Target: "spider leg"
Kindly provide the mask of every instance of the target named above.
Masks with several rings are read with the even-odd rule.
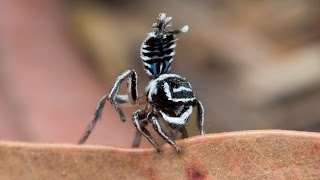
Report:
[[[197,124],[199,129],[200,135],[203,135],[204,133],[204,109],[202,104],[199,100],[195,100],[194,103],[193,107],[194,106],[197,106]]]
[[[132,146],[130,147],[134,148],[138,148],[140,146],[141,138],[141,133],[137,130],[134,137],[132,144]],[[141,125],[141,129],[145,128],[144,127],[144,125]]]
[[[164,131],[161,126],[158,120],[158,117],[153,113],[149,113],[147,117],[148,121],[153,125],[153,127],[160,136],[175,148],[176,151],[179,152],[181,151],[181,148],[171,139],[169,137]]]
[[[176,129],[170,129],[169,134],[170,132],[170,137],[174,140],[176,140],[178,135],[178,130]]]
[[[182,33],[186,33],[187,32],[189,28],[188,25],[183,26],[182,28],[173,30],[169,30],[169,32],[176,35]]]
[[[136,148],[140,146],[141,138],[141,133],[137,130],[134,138],[132,143],[132,147],[135,148]],[[151,135],[147,129],[145,127],[147,126],[148,122],[146,121],[139,120],[140,122],[142,132],[143,130],[147,135],[151,136]]]
[[[173,128],[166,122],[161,124],[161,125],[166,127],[161,127],[168,130],[168,135],[172,140],[176,140],[178,136],[178,131],[179,133],[178,129],[174,128]]]
[[[131,106],[140,105],[146,105],[147,103],[146,97],[145,95],[139,96],[132,104],[131,102],[128,96],[129,95],[116,95],[115,97],[115,101],[119,104],[130,106],[133,107]]]
[[[148,130],[141,125],[141,120],[146,118],[146,112],[141,110],[137,110],[137,111],[133,113],[132,118],[134,124],[136,128],[139,132],[140,133],[148,139],[150,143],[154,146],[158,153],[159,151],[160,153],[160,148],[158,144],[156,143]],[[140,143],[139,141],[138,145]]]
[[[128,95],[116,95],[115,97],[115,101],[120,104],[125,104],[129,103],[129,99]]]
[[[138,96],[137,85],[137,76],[136,72],[132,69],[128,70],[127,70],[118,77],[111,90],[107,98],[114,107],[119,114],[120,118],[121,121],[124,122],[126,121],[124,114],[122,110],[119,105],[120,101],[121,102],[125,103],[129,101],[131,104],[135,104],[137,100]],[[128,80],[128,96],[125,96],[117,95],[118,92],[121,84],[126,78],[130,78]]]
[[[78,142],[78,144],[83,144],[87,139],[91,133],[96,124],[97,120],[101,117],[102,113],[106,100],[110,101],[111,104],[119,114],[121,122],[125,122],[125,116],[122,110],[119,105],[119,104],[131,102],[134,105],[137,100],[138,95],[137,86],[137,76],[136,72],[132,69],[128,70],[127,70],[120,75],[116,80],[109,94],[103,96],[99,101],[96,107],[93,118],[92,119],[89,123],[85,131]],[[128,87],[129,85],[128,95],[117,95],[118,92],[121,84],[126,78],[130,78],[128,80]]]
[[[99,101],[96,107],[96,108],[93,119],[90,121],[86,129],[78,142],[78,144],[83,144],[87,139],[91,133],[96,124],[97,121],[101,116],[102,111],[105,104],[105,102],[107,99],[107,95],[104,95]]]
[[[185,126],[182,126],[179,130],[179,131],[182,135],[181,134],[181,139],[188,138],[188,134],[187,130]]]

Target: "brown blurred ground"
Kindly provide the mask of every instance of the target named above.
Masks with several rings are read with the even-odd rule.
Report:
[[[180,36],[172,70],[188,79],[206,108],[206,133],[215,132],[252,129],[267,129],[271,128],[316,131],[320,130],[320,30],[319,22],[320,18],[319,5],[318,1],[200,1],[163,1],[159,2],[139,1],[89,1],[62,3],[50,0],[40,1],[5,0],[0,5],[0,139],[35,141],[75,142],[80,135],[90,119],[97,101],[110,87],[116,76],[127,68],[135,68],[140,76],[139,87],[142,93],[147,80],[139,56],[139,47],[146,33],[150,31],[150,26],[159,12],[166,12],[174,18],[173,27],[179,27],[186,24],[190,25],[190,31]],[[134,130],[130,121],[123,123],[119,121],[116,113],[108,105],[95,131],[89,139],[89,143],[104,144],[129,147]],[[197,133],[191,117],[189,128],[193,135]]]

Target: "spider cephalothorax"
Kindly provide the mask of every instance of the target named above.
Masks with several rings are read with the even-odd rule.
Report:
[[[193,107],[197,107],[197,123],[200,135],[204,134],[203,126],[204,124],[204,110],[200,101],[196,99],[192,88],[189,82],[177,74],[169,74],[170,67],[176,44],[176,39],[175,35],[181,32],[187,32],[188,26],[182,28],[177,30],[166,30],[167,26],[171,26],[171,17],[166,17],[165,13],[161,13],[156,23],[152,25],[152,32],[147,34],[146,38],[143,42],[141,48],[141,56],[146,71],[151,79],[145,89],[145,95],[139,96],[137,89],[137,73],[132,69],[127,70],[120,75],[116,80],[109,94],[104,95],[97,105],[93,120],[91,121],[82,137],[79,141],[79,144],[84,143],[93,129],[97,121],[101,116],[102,111],[107,99],[111,103],[119,114],[122,122],[126,121],[125,116],[119,104],[129,103],[132,105],[145,105],[145,108],[136,110],[132,115],[132,120],[137,130],[132,147],[138,147],[141,139],[141,135],[148,139],[151,144],[160,152],[160,147],[155,141],[146,127],[150,123],[156,132],[179,152],[181,149],[176,144],[173,138],[166,133],[158,121],[161,119],[170,126],[169,133],[176,130],[182,133],[182,138],[187,138],[188,134],[185,125],[192,112]],[[128,79],[128,91],[127,95],[117,95],[121,84],[125,79]]]
[[[196,100],[196,98],[191,87],[190,83],[180,76],[176,74],[163,74],[155,79],[151,80],[146,88],[147,95],[147,99],[148,103],[152,106],[154,112],[157,112],[171,127],[176,129],[183,128],[188,119],[192,112],[192,106],[197,106],[200,102]],[[202,114],[200,114],[199,119],[198,125],[200,129],[200,133],[203,133],[203,123]],[[199,109],[202,113],[203,113],[203,109]]]

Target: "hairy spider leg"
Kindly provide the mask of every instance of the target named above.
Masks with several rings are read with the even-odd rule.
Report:
[[[205,131],[204,133],[204,109],[202,104],[199,100],[195,99],[194,101],[194,105],[192,106],[197,106],[197,127],[198,125],[200,135],[204,135]]]
[[[132,147],[135,148],[136,148],[140,146],[141,138],[142,135],[141,134],[137,129],[135,135],[135,136],[132,143]],[[147,124],[148,126],[148,121],[145,119],[146,117],[142,118],[138,118],[140,119],[139,124],[140,122],[141,128],[144,132],[145,130],[143,129],[146,129]]]
[[[184,33],[188,31],[189,30],[189,26],[187,25],[183,26],[182,28],[173,30],[169,30],[168,32],[176,35],[177,34]]]
[[[179,132],[182,134],[181,139],[188,138],[188,134],[186,128],[184,127],[183,126],[184,130],[171,129],[169,125],[166,122],[165,125],[167,125],[169,129],[168,128],[170,136],[173,140],[177,140],[176,139],[178,135],[178,131]],[[141,142],[141,136],[142,136],[140,132],[137,129],[135,135],[135,136],[132,143],[132,147],[135,148],[139,147]],[[146,119],[142,119],[141,121],[140,119],[141,129],[146,128],[147,124],[148,126],[148,121]]]
[[[134,124],[136,128],[139,132],[140,133],[147,138],[150,143],[154,146],[158,153],[159,151],[160,153],[160,146],[156,143],[151,135],[151,133],[145,128],[141,124],[141,120],[145,119],[146,117],[146,112],[141,110],[138,110],[133,113],[132,118]],[[140,141],[139,142],[140,144]]]
[[[103,108],[105,104],[106,98],[107,100],[107,95],[104,95],[99,101],[96,107],[96,108],[93,119],[90,121],[86,129],[82,135],[78,142],[78,144],[82,144],[85,143],[85,142],[91,133],[95,126],[97,121],[101,116],[101,113]]]
[[[169,130],[169,137],[174,140],[176,140],[178,135],[179,130],[178,129],[174,129],[170,127],[170,125],[166,122],[164,120],[165,123],[161,125],[165,125],[168,127],[164,127]]]
[[[117,95],[118,92],[121,84],[127,77],[128,79],[128,94],[129,100],[131,104],[135,104],[138,96],[137,85],[137,74],[133,69],[129,69],[124,72],[118,77],[111,90],[107,98],[114,107],[119,114],[120,118],[121,121],[124,122],[126,121],[124,114],[117,101],[117,96],[119,100],[119,98],[125,96],[121,96]],[[97,111],[102,111],[102,109],[97,109]]]
[[[87,139],[91,133],[95,126],[98,119],[101,118],[102,113],[106,100],[110,101],[111,104],[119,114],[121,122],[125,122],[126,120],[125,116],[119,105],[119,104],[126,103],[130,102],[132,104],[136,104],[137,99],[138,95],[137,86],[137,78],[138,78],[136,73],[133,69],[129,69],[122,73],[116,80],[109,94],[104,95],[99,101],[96,107],[93,118],[89,123],[85,131],[82,136],[78,142],[78,144],[84,144]],[[118,92],[121,84],[127,77],[128,79],[128,95],[117,95]]]
[[[175,140],[177,139],[179,130],[176,129],[172,129],[170,133],[170,135],[174,141]]]
[[[141,138],[141,133],[137,130],[134,137],[132,144],[132,146],[130,147],[134,148],[138,148],[140,146]],[[141,128],[145,128],[145,125],[143,124],[141,124]]]
[[[171,140],[167,134],[162,128],[158,120],[158,116],[151,112],[147,116],[148,121],[153,125],[153,127],[158,134],[165,140],[175,148],[178,153],[179,151],[180,153],[181,149],[172,139]]]
[[[181,139],[188,138],[188,134],[187,130],[185,126],[181,126],[183,127],[179,128],[179,132],[181,133]]]

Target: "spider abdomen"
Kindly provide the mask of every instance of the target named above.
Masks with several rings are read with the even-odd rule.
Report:
[[[147,35],[147,37],[142,44],[141,49],[140,55],[143,61],[144,66],[147,71],[148,74],[153,76],[157,76],[161,74],[169,72],[172,59],[175,54],[174,48],[176,47],[176,43],[175,42],[176,40],[175,35],[171,34],[160,35],[156,35],[153,31]]]
[[[177,40],[176,35],[182,33],[188,32],[189,27],[186,25],[179,29],[166,29],[171,25],[172,17],[167,17],[165,13],[160,13],[158,18],[156,22],[152,25],[152,32],[148,33],[146,37],[141,46],[140,52],[140,56],[143,61],[144,68],[149,76],[153,77],[157,77],[162,74],[169,73],[171,68],[171,63],[175,54],[176,40]]]

